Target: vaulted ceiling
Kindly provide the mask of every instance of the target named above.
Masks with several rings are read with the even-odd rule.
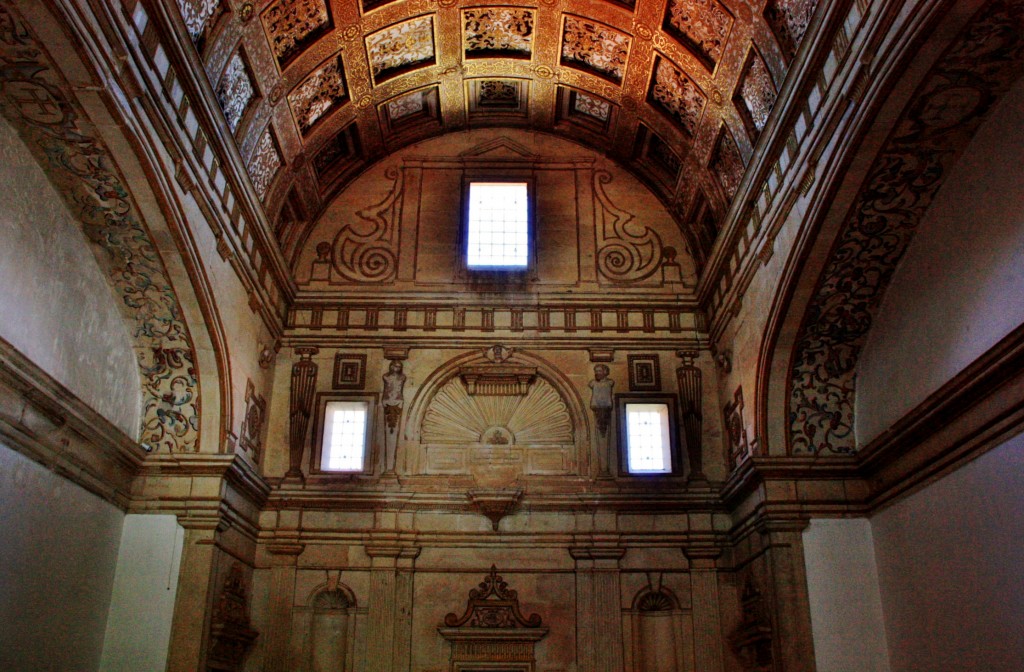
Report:
[[[370,164],[398,148],[434,135],[483,126],[512,126],[553,133],[602,151],[640,176],[664,202],[676,218],[698,263],[706,261],[761,135],[772,121],[772,110],[812,22],[817,0],[549,0],[487,3],[452,0],[274,0],[268,1],[178,0],[183,31],[191,38],[286,259],[297,257],[292,243],[349,181]]]

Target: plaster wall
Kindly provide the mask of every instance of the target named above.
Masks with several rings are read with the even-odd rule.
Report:
[[[184,532],[173,515],[130,514],[125,517],[119,550],[100,669],[106,672],[162,672],[166,667],[169,642]]]
[[[0,555],[3,576],[0,587],[0,669],[27,672],[62,670],[88,671],[98,669],[124,516],[120,510],[0,443]]]
[[[918,230],[893,278],[862,354],[858,370],[855,417],[858,444],[865,445],[1024,322],[1024,172],[1016,169],[1024,141],[1024,80],[1007,93],[961,157]]]
[[[871,526],[867,519],[837,520],[816,519],[811,521],[803,536],[811,617],[814,638],[815,658],[818,672],[886,672],[890,670]]]
[[[1024,587],[1019,572],[1024,563],[1024,519],[1019,494],[1024,488],[1024,435],[1019,435],[952,474],[875,515],[871,521],[892,672],[939,670],[950,672],[982,670],[1000,672],[1019,670],[1024,651]]]
[[[66,210],[62,200],[6,120],[0,119],[0,207],[0,287],[0,335],[82,400],[129,435],[138,437],[141,405],[139,372],[135,354],[113,293],[95,259],[85,236]]]

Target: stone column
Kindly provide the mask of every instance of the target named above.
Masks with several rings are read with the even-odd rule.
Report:
[[[767,521],[761,524],[760,529],[765,546],[773,609],[775,616],[773,639],[773,655],[777,669],[786,672],[814,672],[816,668],[814,653],[802,534],[807,525],[807,521]]]
[[[411,658],[411,627],[414,562],[420,551],[418,546],[369,546],[365,549],[372,561],[369,599],[366,656],[366,672],[398,672],[409,669]]]
[[[205,651],[210,625],[209,620],[212,600],[211,585],[214,576],[215,545],[221,522],[218,518],[192,519],[183,516],[178,520],[185,530],[177,591],[174,608],[166,672],[192,672],[204,668]]]
[[[577,669],[598,672],[621,672],[624,663],[622,636],[622,613],[619,576],[619,562],[625,553],[625,549],[613,548],[576,547],[569,550],[576,563],[577,635]]]
[[[266,645],[265,668],[266,672],[286,672],[296,662],[289,660],[292,614],[294,595],[297,559],[304,549],[304,545],[297,543],[276,543],[268,545],[267,550],[271,557],[271,570],[266,631]]]
[[[721,625],[720,606],[716,561],[721,551],[715,548],[687,548],[682,550],[689,560],[690,566],[692,613],[694,635],[695,669],[704,672],[722,672],[724,639]]]

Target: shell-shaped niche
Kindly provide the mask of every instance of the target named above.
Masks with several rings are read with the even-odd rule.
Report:
[[[545,379],[537,377],[525,395],[469,395],[465,385],[458,377],[454,377],[437,392],[425,413],[421,434],[421,442],[431,444],[474,444],[531,446],[572,444],[574,440],[573,425],[568,408],[558,392]]]

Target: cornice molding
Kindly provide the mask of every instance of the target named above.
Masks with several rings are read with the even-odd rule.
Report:
[[[129,507],[133,479],[140,469],[146,454],[139,444],[105,418],[83,402],[72,392],[27,358],[5,340],[0,337],[0,438],[8,446],[123,510]]]

